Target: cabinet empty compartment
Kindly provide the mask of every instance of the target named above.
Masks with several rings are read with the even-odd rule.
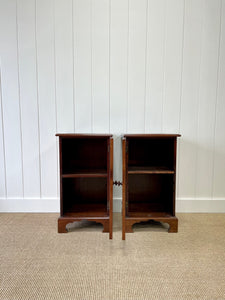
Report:
[[[73,139],[67,138],[69,139],[62,139],[62,151],[63,155],[62,166],[62,174],[66,174],[99,173],[105,173],[106,175],[107,169],[107,139],[105,138],[98,139],[90,138],[79,138]]]
[[[107,207],[107,178],[64,178],[62,182],[63,200],[64,198],[63,205],[63,216],[81,216],[82,214],[86,216],[108,216]]]
[[[125,240],[125,233],[133,232],[132,227],[133,224],[149,220],[154,220],[160,222],[164,222],[169,224],[168,232],[177,232],[178,228],[178,220],[175,215],[176,175],[176,154],[177,138],[180,134],[125,134],[122,139],[123,153],[123,188],[122,239]]]
[[[148,216],[152,214],[159,213],[167,215],[173,215],[173,176],[168,174],[167,175],[149,174],[145,174],[137,175],[133,174],[128,176],[128,187],[129,185],[128,194],[128,199],[127,216],[138,216],[136,215],[144,216]]]
[[[134,171],[136,169],[140,171],[143,167],[146,171],[149,167],[151,170],[168,171],[174,171],[174,138],[166,138],[162,139],[158,138],[153,138],[149,139],[145,138],[128,138],[127,140],[129,149],[128,156],[128,171],[130,170]]]

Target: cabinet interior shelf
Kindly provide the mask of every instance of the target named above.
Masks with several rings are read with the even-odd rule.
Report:
[[[77,205],[72,206],[72,205],[66,209],[63,215],[65,218],[65,216],[72,217],[108,217],[107,207],[106,207],[105,203],[101,203],[95,204],[97,203],[91,203],[90,201],[86,203],[79,203],[79,206]]]
[[[174,174],[175,172],[175,171],[166,167],[162,167],[146,166],[128,166],[128,174]]]
[[[127,219],[131,219],[133,218],[138,219],[145,218],[146,220],[146,217],[157,218],[161,218],[166,217],[164,218],[172,217],[172,215],[166,212],[151,212],[147,214],[145,213],[147,212],[130,212],[128,216],[127,215]]]
[[[87,177],[85,178],[90,177],[107,177],[107,171],[103,170],[79,170],[77,171],[76,171],[72,173],[70,173],[62,174],[62,178],[70,178]]]

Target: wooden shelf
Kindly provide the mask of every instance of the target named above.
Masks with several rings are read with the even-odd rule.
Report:
[[[174,174],[175,172],[175,171],[170,169],[166,167],[148,166],[128,166],[128,174]]]
[[[76,170],[76,171],[72,173],[62,174],[62,178],[68,178],[85,177],[107,177],[107,171],[101,169],[99,170],[94,169],[92,170]]]
[[[105,204],[100,204],[92,203],[88,202],[90,203],[80,203],[77,205],[73,205],[65,210],[63,216],[72,217],[109,217],[107,212],[107,208]]]
[[[167,218],[172,217],[172,215],[166,212],[153,212],[149,213],[143,212],[136,213],[138,212],[130,212],[128,216],[127,215],[126,219],[131,219],[129,218],[135,219],[148,218],[161,218],[163,217]]]
[[[146,216],[151,214],[162,213],[166,213],[171,215],[167,209],[166,205],[163,201],[163,199],[153,199],[149,198],[151,199],[145,199],[144,201],[140,199],[140,201],[130,201],[128,205],[127,212],[127,216],[130,216],[132,213],[133,217],[135,214],[138,215]]]

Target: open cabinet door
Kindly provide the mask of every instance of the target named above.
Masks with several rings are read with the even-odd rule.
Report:
[[[108,205],[109,221],[109,238],[112,239],[113,233],[113,140],[112,136],[109,140],[108,138],[108,161],[107,166],[108,164],[108,192],[107,201]]]

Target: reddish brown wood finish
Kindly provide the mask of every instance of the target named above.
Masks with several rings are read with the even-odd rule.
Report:
[[[111,137],[109,140],[109,146],[110,150],[108,154],[109,160],[108,164],[109,168],[109,172],[108,177],[109,183],[108,181],[109,194],[108,199],[109,197],[109,206],[108,210],[109,216],[109,238],[112,239],[113,235],[113,140]]]
[[[170,227],[169,226],[168,232],[170,233],[174,233],[178,232],[178,219],[175,217],[171,217],[171,216],[169,217],[164,217],[140,218],[134,217],[136,218],[126,218],[125,227],[125,232],[128,233],[133,233],[132,225],[136,224],[134,223],[147,222],[145,221],[153,220],[159,222],[168,223]]]
[[[127,199],[126,195],[127,187],[127,163],[126,146],[126,140],[124,137],[122,140],[122,150],[123,160],[122,158],[123,166],[123,185],[122,190],[123,188],[122,203],[122,239],[125,240],[126,224],[126,207]]]
[[[94,221],[103,225],[103,232],[109,232],[109,239],[112,239],[113,215],[112,213],[113,209],[112,195],[113,181],[113,140],[112,135],[69,134],[56,134],[59,138],[60,176],[60,216],[58,220],[58,233],[67,233],[66,224],[84,220]]]
[[[178,232],[178,220],[175,215],[175,194],[176,172],[176,145],[178,134],[127,134],[122,137],[123,159],[123,192],[122,215],[122,239],[125,240],[125,233],[133,232],[132,227],[133,224],[150,220],[167,223],[170,225],[168,232]]]
[[[67,138],[84,138],[84,139],[88,138],[92,139],[91,138],[95,139],[108,138],[112,137],[112,134],[79,134],[71,133],[73,134],[61,133],[57,133],[56,136]]]
[[[70,223],[77,222],[84,220],[93,221],[97,223],[101,223],[103,226],[103,230],[102,232],[111,234],[110,229],[109,219],[107,218],[102,218],[98,217],[96,218],[80,217],[59,217],[58,220],[58,233],[67,233],[66,225]]]
[[[128,137],[135,138],[161,138],[159,139],[164,138],[170,137],[173,138],[179,137],[182,135],[178,134],[124,134],[123,137],[126,138],[130,138]]]

